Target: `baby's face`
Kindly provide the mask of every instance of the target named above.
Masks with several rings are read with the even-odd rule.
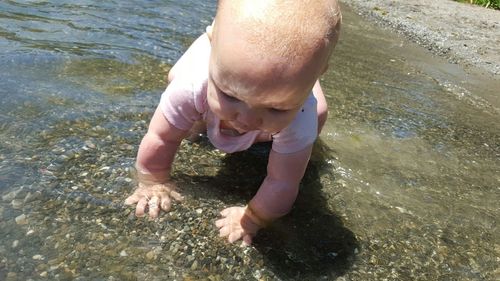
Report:
[[[295,68],[286,67],[287,62],[269,59],[248,46],[238,35],[225,32],[224,40],[212,41],[212,51],[210,61],[208,87],[208,103],[212,111],[222,120],[241,133],[253,130],[260,130],[271,133],[279,132],[290,124],[310,93],[316,78],[306,74],[307,68]]]
[[[296,88],[286,85],[278,80],[274,86],[264,82],[265,85],[258,85],[254,88],[248,89],[242,87],[241,84],[249,81],[244,76],[250,72],[252,65],[242,61],[232,63],[235,68],[231,69],[225,69],[225,66],[216,65],[210,68],[210,72],[208,84],[208,103],[212,111],[222,120],[226,121],[232,127],[241,133],[253,130],[260,130],[272,133],[278,132],[285,128],[292,121],[296,114],[301,108],[310,90],[309,87]],[[244,63],[249,68],[247,72],[241,72]]]

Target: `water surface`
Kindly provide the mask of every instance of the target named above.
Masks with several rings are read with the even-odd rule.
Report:
[[[206,142],[182,144],[173,175],[187,200],[157,220],[137,219],[121,203],[135,186],[131,171],[138,145],[161,94],[169,67],[212,20],[216,2],[169,1],[5,1],[0,3],[0,236],[0,280],[71,280],[75,279],[140,280],[367,280],[494,280],[498,278],[499,238],[497,226],[500,174],[500,103],[495,90],[500,88],[498,79],[451,65],[396,35],[378,28],[345,9],[343,32],[329,70],[322,80],[330,107],[329,117],[301,187],[301,193],[292,213],[258,236],[254,247],[243,249],[220,240],[213,223],[222,208],[249,200],[264,176],[265,158],[258,150],[229,156],[212,149]]]

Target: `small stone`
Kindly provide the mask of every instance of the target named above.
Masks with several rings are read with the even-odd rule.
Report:
[[[86,143],[84,143],[86,147],[91,148],[89,149],[94,149],[96,146],[92,141],[88,140],[86,141],[84,142]]]
[[[35,200],[40,198],[40,193],[36,192],[34,193],[28,192],[23,201],[25,204],[28,203],[29,203]]]
[[[23,203],[23,201],[18,199],[15,199],[11,201],[11,204],[14,209],[22,209]]]
[[[28,236],[34,234],[35,232],[35,231],[31,229],[27,231],[26,236]]]
[[[198,214],[202,214],[203,210],[204,209],[199,208],[197,209],[196,210],[197,215]]]
[[[192,263],[191,267],[191,271],[192,269],[193,271],[197,269],[198,265],[198,263],[196,260]]]
[[[27,218],[25,214],[20,214],[22,215],[17,216],[15,219],[16,224],[20,225],[24,225],[28,224],[28,222]]]
[[[125,250],[122,250],[119,255],[122,257],[127,257],[128,255]]]
[[[149,260],[151,260],[155,259],[155,254],[153,250],[151,251],[150,251],[146,254],[146,258]]]
[[[18,191],[12,191],[2,196],[2,200],[5,201],[13,201],[11,200],[15,199],[16,195],[17,195]]]
[[[37,254],[38,255],[35,255],[31,258],[34,260],[42,260],[45,258],[41,255]]]
[[[18,240],[14,240],[12,244],[12,248],[16,248],[18,246],[19,242]]]
[[[48,274],[47,271],[43,271],[45,272],[40,273],[40,277],[44,278],[47,277]]]

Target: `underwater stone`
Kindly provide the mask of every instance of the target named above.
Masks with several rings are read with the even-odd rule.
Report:
[[[20,210],[18,209],[22,209],[23,205],[23,201],[22,201],[18,199],[15,199],[11,201],[12,208]]]
[[[146,255],[146,258],[149,260],[153,260],[157,257],[156,256],[154,252],[154,250],[149,251]]]
[[[16,224],[20,225],[24,225],[28,223],[28,222],[27,218],[25,214],[24,214],[17,216],[15,219]]]
[[[198,263],[196,260],[192,263],[191,267],[191,271],[192,269],[193,271],[197,269],[198,265]]]
[[[12,191],[2,196],[2,200],[5,201],[11,201],[16,198],[18,192],[20,191],[17,190],[13,190],[15,191]]]

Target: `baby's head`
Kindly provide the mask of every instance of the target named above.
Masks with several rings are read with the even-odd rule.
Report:
[[[341,17],[337,0],[311,0],[307,1],[285,0],[220,0],[211,38],[212,47],[209,71],[208,101],[211,108],[220,119],[227,121],[239,131],[245,131],[258,129],[272,133],[279,131],[288,125],[302,106],[317,79],[327,69],[329,57],[338,39]]]

